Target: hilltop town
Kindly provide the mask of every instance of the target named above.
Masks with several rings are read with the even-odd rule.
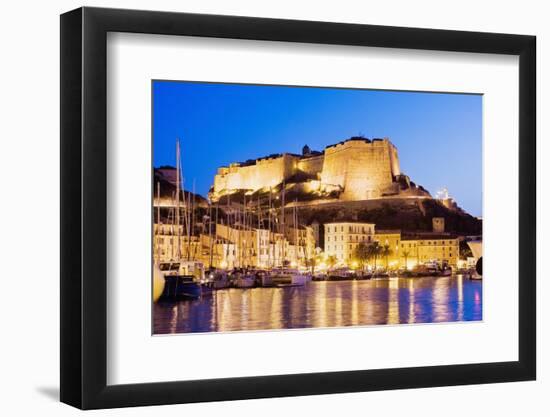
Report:
[[[188,191],[177,193],[177,169],[166,166],[155,169],[154,185],[155,233],[154,252],[157,262],[167,262],[179,257],[189,260],[199,260],[206,265],[219,269],[285,267],[308,268],[314,265],[319,269],[364,267],[359,248],[375,244],[382,249],[378,261],[370,259],[368,268],[407,269],[429,261],[456,267],[466,267],[468,251],[462,249],[468,237],[481,235],[481,221],[462,210],[448,194],[438,199],[401,172],[397,149],[387,138],[371,140],[363,137],[353,137],[347,140],[328,146],[322,151],[311,150],[306,144],[301,154],[286,153],[268,156],[218,168],[207,199]]]

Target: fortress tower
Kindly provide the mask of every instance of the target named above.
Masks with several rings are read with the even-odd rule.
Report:
[[[399,161],[396,147],[387,139],[376,139],[372,140],[357,137],[325,148],[323,168],[321,175],[321,184],[336,185],[341,187],[343,191],[341,198],[345,200],[364,200],[381,197],[385,193],[390,192],[395,178],[400,175]]]

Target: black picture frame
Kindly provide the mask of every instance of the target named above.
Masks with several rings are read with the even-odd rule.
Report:
[[[536,38],[531,36],[289,20],[84,7],[64,14],[61,18],[61,356],[61,401],[79,408],[89,409],[321,394],[533,380],[536,376],[536,147],[535,139],[536,110]],[[121,32],[329,44],[518,55],[519,59],[519,315],[519,361],[506,362],[282,375],[107,386],[107,180],[106,48],[108,32]]]

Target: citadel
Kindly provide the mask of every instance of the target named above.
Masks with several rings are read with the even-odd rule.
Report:
[[[458,267],[459,263],[459,242],[481,223],[461,210],[446,192],[433,198],[428,191],[401,172],[397,149],[388,138],[376,139],[353,137],[317,151],[304,146],[301,154],[285,153],[271,155],[218,168],[207,199],[181,189],[177,167],[164,166],[155,169],[154,207],[156,216],[154,229],[156,262],[171,262],[178,259],[194,260],[218,269],[251,268],[280,268],[285,267],[306,268],[317,258],[324,269],[357,267],[357,248],[376,244],[385,251],[383,267],[387,270],[412,267],[431,262]]]
[[[430,198],[430,193],[410,181],[409,177],[401,172],[397,150],[388,138],[370,140],[363,137],[353,137],[344,141],[328,146],[322,151],[313,151],[305,144],[301,155],[289,153],[277,154],[240,163],[232,163],[227,167],[220,167],[214,179],[214,183],[210,191],[210,199],[215,202],[224,196],[240,191],[255,192],[261,190],[266,190],[284,183],[285,188],[304,193],[312,193],[321,198],[336,198],[341,201],[350,201],[367,200],[388,197],[417,197]]]

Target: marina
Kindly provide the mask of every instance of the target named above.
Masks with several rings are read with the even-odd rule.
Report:
[[[433,194],[402,170],[397,144],[388,137],[347,136],[342,140],[335,136],[300,145],[292,135],[286,143],[269,146],[256,140],[243,147],[240,141],[199,142],[189,139],[193,131],[181,127],[182,120],[172,119],[173,129],[153,145],[163,155],[153,167],[152,196],[153,334],[281,329],[464,321],[481,320],[483,238],[481,217],[473,216],[460,206],[444,185]],[[400,143],[411,153],[406,141]]]

